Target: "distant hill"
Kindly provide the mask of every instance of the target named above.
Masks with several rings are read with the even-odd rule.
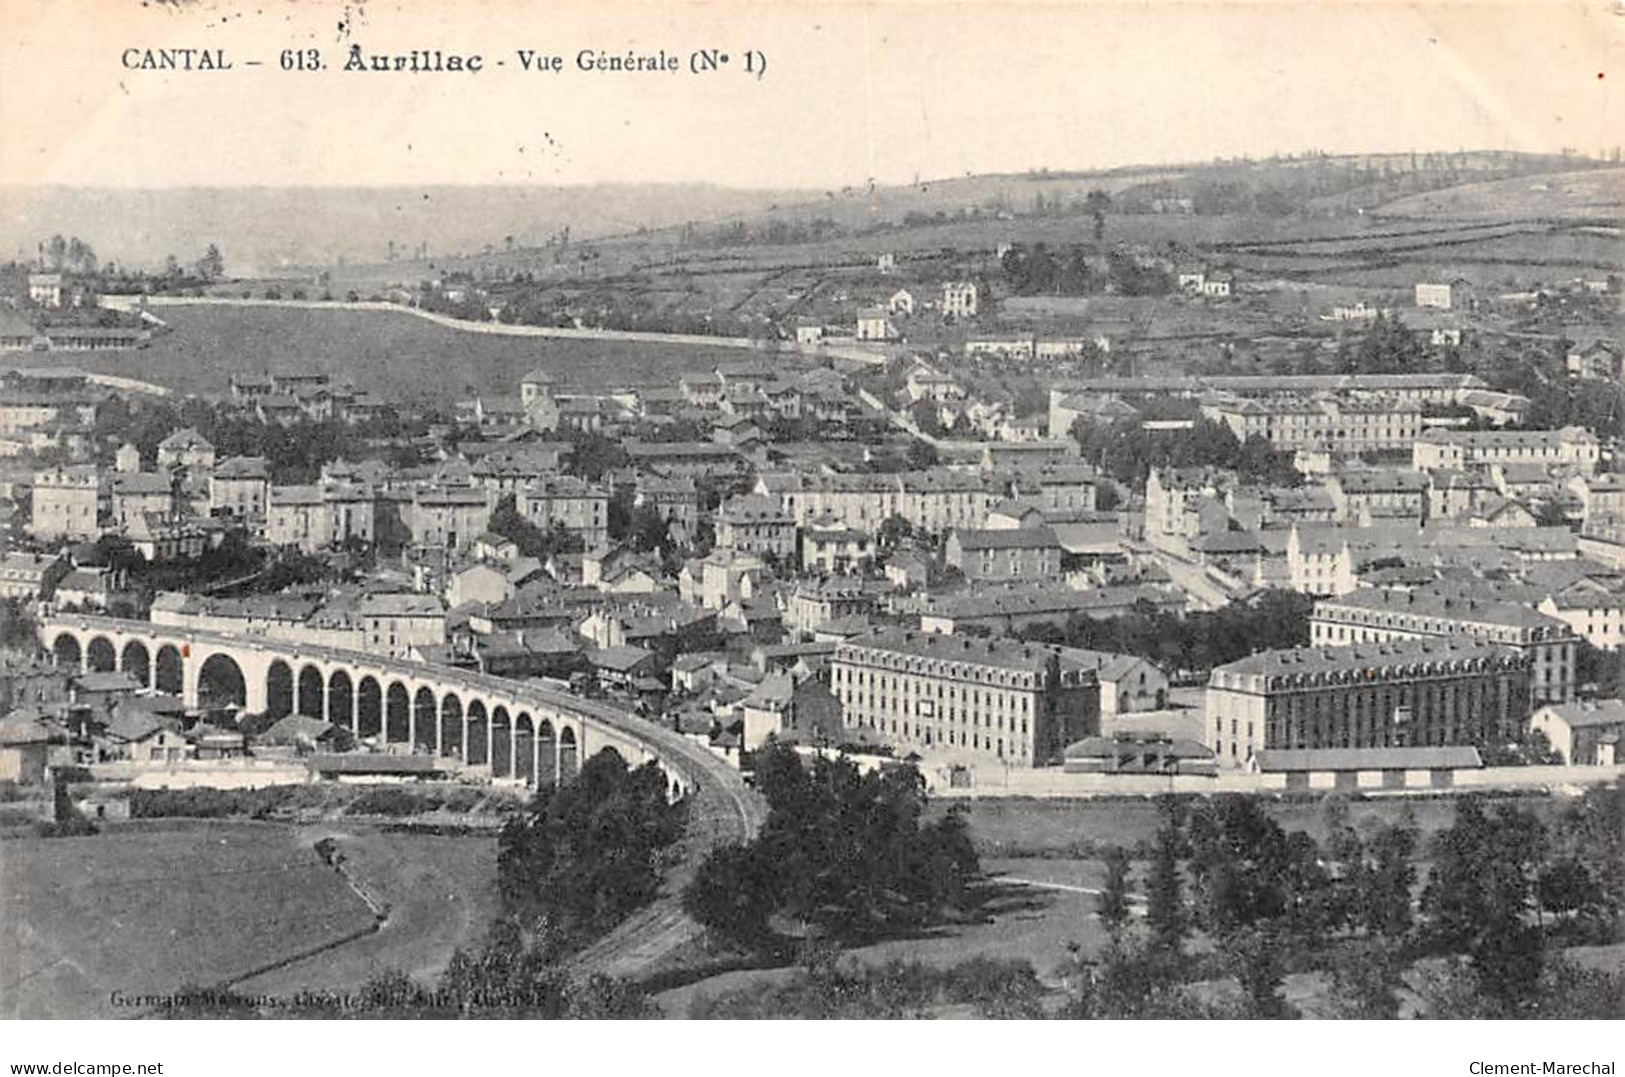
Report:
[[[1614,168],[1576,172],[1558,172],[1464,185],[1403,198],[1379,207],[1382,215],[1454,219],[1511,218],[1611,219],[1618,221],[1625,217],[1625,169]]]
[[[1075,205],[1090,192],[1189,195],[1193,190],[1276,187],[1314,196],[1314,204],[1378,205],[1434,183],[1465,192],[1486,176],[1523,173],[1489,192],[1529,190],[1537,174],[1584,167],[1584,160],[1532,154],[1471,152],[1443,154],[1320,155],[1077,171],[1046,170],[942,178],[898,185],[856,185],[830,190],[752,190],[703,185],[616,184],[580,187],[456,186],[365,188],[208,188],[141,190],[46,187],[0,188],[0,259],[32,257],[38,244],[55,233],[80,236],[101,256],[134,267],[158,268],[169,254],[192,264],[211,242],[220,245],[231,277],[272,277],[340,264],[376,267],[366,278],[407,280],[473,257],[486,267],[529,269],[567,227],[571,242],[645,233],[658,245],[674,245],[686,223],[713,229],[738,222],[754,230],[824,222],[845,235],[879,225],[951,220],[964,213],[1027,215],[1040,203]],[[1594,214],[1611,176],[1618,196],[1618,172],[1581,173],[1577,184],[1600,195],[1580,200]],[[1431,192],[1415,205],[1420,212],[1464,212]],[[1394,211],[1404,214],[1413,200],[1401,198]]]
[[[232,276],[273,275],[289,266],[383,261],[392,242],[407,255],[426,243],[431,256],[503,248],[509,235],[517,247],[537,247],[568,226],[572,237],[586,238],[765,211],[772,205],[809,198],[807,191],[736,190],[706,185],[629,185],[578,187],[460,186],[369,188],[197,188],[152,190],[49,187],[0,187],[0,259],[33,257],[37,244],[58,233],[83,237],[101,257],[135,267],[158,268],[171,253],[184,263],[194,262],[211,242],[219,245]]]

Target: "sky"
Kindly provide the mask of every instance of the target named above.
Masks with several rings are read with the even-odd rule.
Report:
[[[670,182],[815,189],[1037,168],[1076,169],[1312,150],[1341,152],[1479,148],[1594,152],[1625,141],[1625,116],[1615,98],[1625,77],[1625,0],[1407,4],[1386,2],[1084,2],[692,3],[465,0],[456,4],[174,0],[0,0],[0,182],[122,187]],[[717,74],[601,74],[574,69],[578,50],[689,53],[706,47],[728,52],[731,64]],[[351,44],[371,55],[433,49],[485,58],[480,74],[342,72]],[[236,67],[227,73],[126,70],[125,49],[221,48]],[[326,71],[282,72],[278,59],[285,48],[320,50]],[[517,49],[564,56],[565,73],[521,71]],[[767,57],[761,79],[741,69],[746,51]]]

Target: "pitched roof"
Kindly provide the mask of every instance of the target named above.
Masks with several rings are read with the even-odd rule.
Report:
[[[142,686],[127,673],[116,671],[93,671],[79,674],[74,678],[74,682],[81,690],[92,691],[134,691]]]
[[[596,667],[624,673],[629,672],[653,657],[653,653],[642,648],[624,645],[594,650],[587,652],[588,661]]]
[[[213,475],[214,479],[267,479],[269,472],[267,462],[263,457],[228,457],[216,465]]]
[[[1547,713],[1560,719],[1572,728],[1607,726],[1625,724],[1625,701],[1617,699],[1598,700],[1549,705],[1539,709],[1538,713]]]
[[[330,722],[298,714],[288,714],[276,722],[257,738],[261,743],[276,745],[305,743],[314,744],[337,731],[339,727]]]
[[[1054,529],[1048,526],[1027,528],[993,529],[957,529],[952,532],[963,550],[1052,548],[1060,546]]]
[[[66,732],[46,715],[18,708],[0,718],[0,745],[12,746],[65,741]]]
[[[1470,659],[1504,660],[1511,662],[1526,661],[1515,648],[1490,643],[1475,637],[1450,636],[1326,647],[1309,647],[1264,651],[1218,667],[1214,671],[1215,681],[1223,674],[1285,675],[1380,669],[1434,662]]]

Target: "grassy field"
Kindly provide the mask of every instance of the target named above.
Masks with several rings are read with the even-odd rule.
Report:
[[[514,337],[465,332],[443,327],[404,312],[195,305],[163,307],[160,315],[174,328],[144,349],[118,352],[40,353],[29,357],[31,365],[48,363],[131,377],[190,392],[222,393],[228,390],[231,375],[285,368],[317,369],[393,400],[454,399],[473,392],[517,394],[519,378],[538,365],[555,372],[565,387],[590,388],[657,382],[673,384],[682,373],[709,369],[718,361],[740,360],[749,354],[736,349]]]
[[[1532,226],[1509,230],[1437,232],[1416,236],[1253,247],[1224,253],[1231,263],[1251,274],[1343,279],[1353,274],[1390,272],[1401,283],[1426,278],[1461,276],[1487,286],[1543,280],[1549,282],[1577,276],[1600,277],[1620,269],[1623,263],[1617,239],[1561,228]]]
[[[298,840],[307,845],[327,836],[335,837],[353,876],[389,907],[389,918],[382,930],[319,957],[243,981],[238,989],[247,994],[283,996],[301,991],[351,991],[385,970],[402,971],[428,984],[445,968],[455,949],[477,947],[498,913],[495,836],[479,835],[442,836],[331,828],[301,828]]]
[[[1041,977],[1052,978],[1069,955],[1068,946],[1075,943],[1086,953],[1097,953],[1107,938],[1094,914],[1095,897],[1081,892],[1001,884],[994,880],[986,922],[948,925],[911,937],[890,940],[845,951],[842,960],[880,966],[892,960],[910,960],[936,966],[949,966],[976,957],[1030,962]],[[696,999],[742,988],[780,983],[794,973],[790,968],[727,971],[657,994],[657,1001],[669,1017],[685,1017]],[[1061,872],[1053,862],[1016,860],[989,861],[987,870],[1017,877],[1096,886],[1103,869],[1092,863],[1069,864]]]
[[[388,968],[431,982],[458,948],[479,946],[497,911],[494,837],[390,833],[370,828],[290,827],[263,823],[168,823],[126,825],[87,839],[20,839],[0,843],[0,1017],[129,1017],[137,1011],[113,1005],[109,994],[162,994],[186,985],[213,985],[229,980],[245,995],[285,997],[301,991],[352,991]],[[311,846],[322,837],[335,837],[352,875],[389,908],[386,926],[333,949],[245,980],[241,974],[369,927],[373,914],[342,877],[319,860]]]
[[[274,960],[364,928],[374,920],[362,900],[290,830],[273,826],[204,824],[122,827],[91,838],[7,840],[0,851],[0,1017],[132,1017],[137,1011],[115,1005],[111,995],[163,994],[186,985],[212,985]]]
[[[1537,175],[1465,185],[1402,198],[1381,207],[1380,214],[1391,217],[1422,216],[1454,218],[1510,217],[1577,218],[1619,217],[1625,213],[1625,169],[1612,168],[1574,172]]]

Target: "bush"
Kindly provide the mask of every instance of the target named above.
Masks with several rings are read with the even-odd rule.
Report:
[[[61,838],[93,836],[99,832],[99,828],[89,820],[79,816],[75,816],[58,822],[39,822],[34,831],[39,838]]]
[[[347,809],[347,814],[358,815],[380,815],[396,817],[414,815],[435,810],[442,806],[443,800],[438,792],[417,792],[398,787],[383,787],[369,790],[352,802]]]

